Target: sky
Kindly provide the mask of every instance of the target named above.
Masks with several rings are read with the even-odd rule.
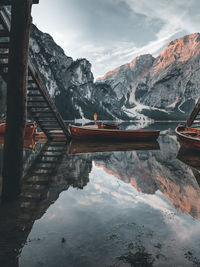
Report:
[[[92,63],[92,71],[95,78],[102,76],[107,72],[121,65],[131,61],[137,56],[144,54],[151,54],[156,57],[170,41],[185,35],[200,31],[200,0],[55,0],[40,0],[39,5],[34,5],[32,13],[33,17],[33,21],[39,29],[51,35],[57,44],[63,48],[67,56],[71,56],[75,60],[78,58],[86,58]]]

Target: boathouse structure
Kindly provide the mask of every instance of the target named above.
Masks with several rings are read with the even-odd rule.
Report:
[[[38,72],[33,65],[29,56],[29,39],[31,23],[31,12],[32,4],[39,4],[39,0],[0,0],[0,74],[7,84],[7,102],[6,125],[5,143],[4,148],[3,181],[2,200],[8,201],[16,198],[21,193],[20,182],[23,172],[23,149],[25,125],[26,125],[27,111],[49,140],[57,138],[67,139],[69,135],[67,128],[50,95]]]

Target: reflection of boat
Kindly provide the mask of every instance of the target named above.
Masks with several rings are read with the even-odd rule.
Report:
[[[195,168],[199,170],[200,170],[200,155],[198,151],[197,150],[193,150],[186,148],[188,147],[181,146],[181,148],[179,149],[177,157],[178,159],[191,167]]]
[[[25,130],[25,138],[32,138],[34,134],[36,127],[36,123],[34,122],[32,123],[26,123]],[[0,135],[4,135],[6,131],[6,122],[4,121],[5,122],[1,122],[0,125]]]
[[[143,150],[156,150],[160,149],[159,144],[157,141],[149,142],[108,142],[103,141],[99,142],[91,141],[85,141],[83,142],[79,140],[72,140],[69,147],[69,154],[89,153],[100,152],[124,151]]]
[[[25,138],[24,141],[24,148],[34,150],[35,148],[35,142],[33,138]],[[1,136],[0,134],[0,142],[3,146],[4,144],[4,136]]]
[[[87,140],[92,140],[90,139],[97,140],[110,140],[131,141],[140,141],[155,140],[158,138],[159,134],[160,131],[158,130],[142,129],[138,130],[131,130],[111,129],[99,129],[98,126],[94,125],[90,126],[71,126],[73,125],[69,126],[69,127],[72,139]]]
[[[191,167],[191,169],[200,187],[200,156],[199,151],[195,150],[188,149],[187,147],[181,146],[181,147],[178,152],[177,158],[184,163]]]
[[[175,131],[178,136],[180,140],[181,141],[186,145],[193,148],[200,149],[200,129],[198,129],[186,126],[178,126],[175,130]]]

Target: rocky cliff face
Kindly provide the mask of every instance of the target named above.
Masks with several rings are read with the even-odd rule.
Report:
[[[200,70],[199,66],[200,60],[200,34],[198,33],[189,35],[170,42],[169,44],[157,58],[155,58],[148,54],[137,57],[132,61],[117,68],[109,72],[95,82],[91,70],[91,63],[86,59],[79,59],[75,61],[70,57],[65,55],[64,51],[56,44],[51,36],[38,30],[36,26],[32,25],[30,43],[30,55],[35,66],[38,70],[43,80],[51,95],[54,99],[61,114],[65,120],[84,119],[93,120],[93,114],[97,111],[99,119],[106,120],[124,120],[137,119],[143,121],[151,119],[163,120],[170,119],[185,119],[193,107],[195,102],[200,97]],[[5,94],[2,83],[0,80],[0,113],[2,114],[5,110]]]
[[[116,102],[116,94],[107,85],[102,83],[100,87],[94,84],[94,79],[91,70],[91,65],[89,61],[85,59],[79,59],[75,61],[72,58],[65,55],[63,50],[55,43],[51,36],[38,30],[36,26],[32,25],[30,44],[30,52],[33,63],[38,70],[42,78],[52,97],[54,97],[58,108],[65,120],[83,119],[82,118],[93,120],[93,115],[96,111],[102,119],[124,118],[128,120],[128,116],[122,112],[120,108],[121,104]]]
[[[200,70],[199,66],[200,60],[200,36],[199,32],[194,34],[188,35],[171,42],[168,45],[158,57],[154,59],[151,55],[144,55],[137,58],[129,64],[126,64],[108,73],[103,77],[98,79],[99,87],[101,82],[108,84],[116,92],[120,99],[124,94],[125,98],[123,107],[124,111],[133,116],[140,117],[139,115],[141,114],[154,119],[185,119],[193,107],[195,102],[200,97]]]

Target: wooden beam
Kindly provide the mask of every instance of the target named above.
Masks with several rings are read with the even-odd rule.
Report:
[[[19,0],[13,2],[11,14],[11,23],[10,42],[8,74],[7,93],[7,107],[6,130],[4,152],[3,175],[2,202],[6,202],[17,198],[21,190],[20,183],[23,172],[23,153],[24,133],[26,121],[26,112],[27,84],[28,66],[29,44],[29,37],[31,21],[31,16],[32,0]]]
[[[0,0],[0,6],[12,5],[13,0],[4,0]],[[35,4],[39,4],[39,0],[33,0],[32,3]],[[15,1],[17,0],[14,0]]]
[[[191,125],[195,119],[198,114],[199,114],[200,110],[200,99],[199,99],[196,104],[193,110],[187,120],[186,124],[187,126],[191,126]]]

